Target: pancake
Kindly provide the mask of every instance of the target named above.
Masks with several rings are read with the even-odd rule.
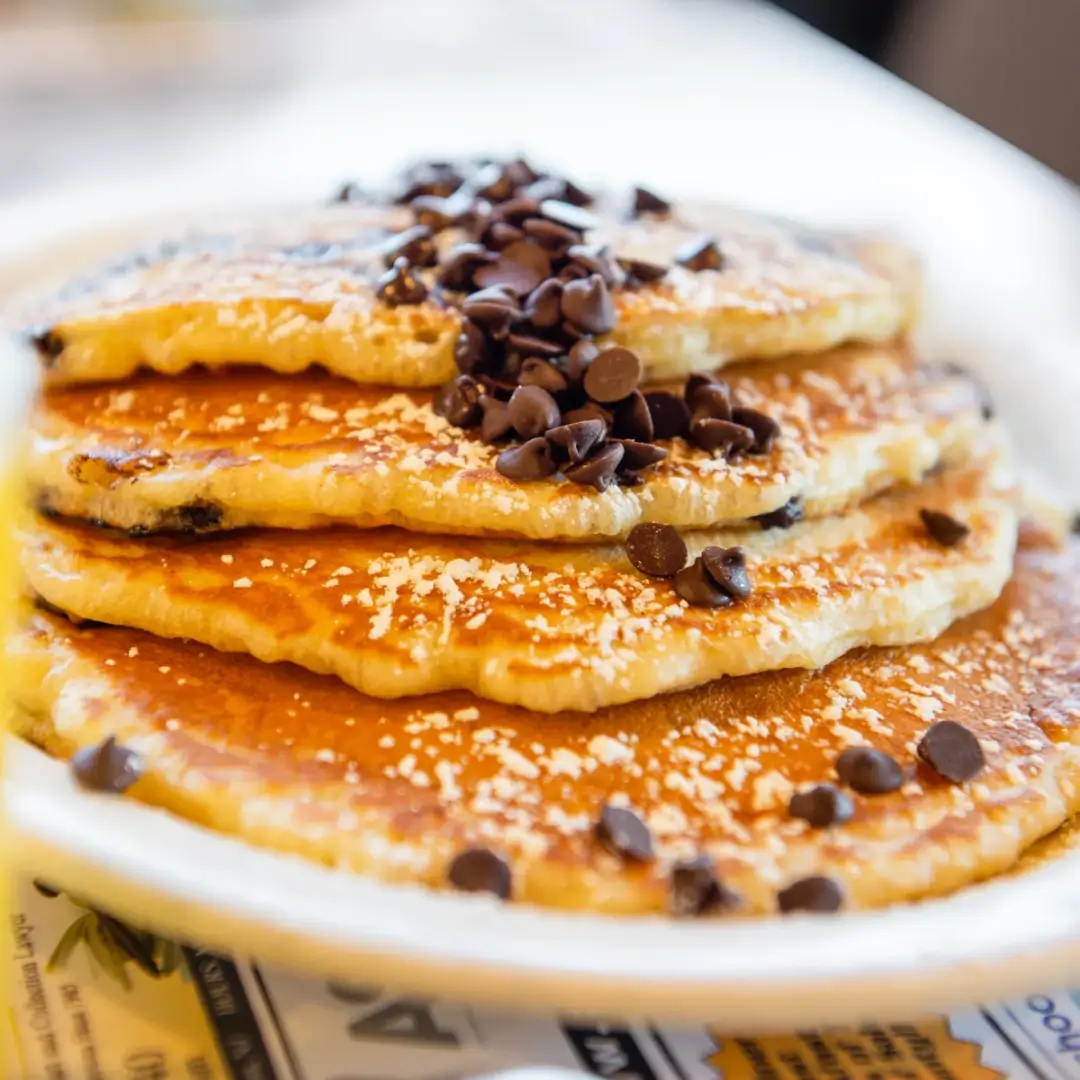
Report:
[[[732,675],[789,667],[818,668],[854,646],[922,641],[996,598],[1009,575],[1016,531],[1015,495],[1006,457],[992,427],[979,454],[963,466],[932,476],[924,485],[878,496],[844,516],[765,530],[713,531],[687,535],[691,558],[710,545],[743,547],[754,590],[749,597],[726,607],[688,606],[669,581],[646,577],[631,566],[621,546],[594,547],[426,536],[394,530],[252,530],[195,538],[131,538],[87,524],[38,518],[23,535],[22,568],[28,587],[54,606],[79,617],[146,630],[335,675],[379,698],[457,689],[546,712],[570,708],[590,710]],[[961,543],[947,548],[930,536],[919,515],[924,507],[944,511],[971,529]]]
[[[276,211],[268,221],[241,222],[229,232],[192,236],[122,257],[25,311],[22,321],[37,344],[46,379],[53,384],[123,379],[144,366],[173,375],[194,365],[255,364],[290,374],[317,364],[357,382],[405,387],[439,386],[458,373],[453,347],[461,328],[460,295],[436,288],[433,270],[420,271],[428,298],[392,307],[379,296],[378,277],[385,272],[387,244],[416,219],[409,207],[349,204]],[[913,321],[922,276],[909,252],[872,238],[826,237],[792,225],[716,206],[686,204],[672,215],[627,223],[620,213],[598,210],[596,225],[587,235],[591,246],[610,244],[613,254],[672,267],[662,281],[614,288],[616,327],[604,340],[633,347],[656,378],[674,377],[746,357],[765,358],[822,350],[847,341],[890,341]],[[672,264],[679,246],[705,233],[722,241],[723,268],[696,270]],[[470,238],[459,228],[448,228],[436,238],[444,260],[453,244]]]
[[[639,521],[657,521],[688,528],[738,524],[801,497],[806,518],[836,513],[897,482],[917,482],[930,467],[961,460],[982,425],[980,389],[956,370],[921,365],[902,347],[846,347],[818,357],[733,366],[725,378],[739,401],[772,415],[782,432],[770,453],[729,461],[679,438],[661,442],[670,456],[643,473],[640,486],[599,490],[556,477],[522,483],[499,474],[494,464],[504,445],[486,445],[475,429],[466,433],[431,411],[431,392],[367,389],[327,375],[282,376],[233,370],[226,374],[144,375],[116,387],[80,386],[47,392],[30,417],[26,470],[36,503],[52,511],[139,532],[208,531],[255,525],[300,528],[339,523],[365,527],[392,524],[415,530],[577,540],[624,536]]]
[[[11,660],[26,735],[61,757],[113,735],[144,758],[147,773],[130,794],[249,841],[390,881],[445,886],[448,860],[461,849],[480,846],[500,852],[510,863],[514,899],[556,907],[616,913],[664,912],[672,907],[671,863],[704,854],[747,912],[776,911],[778,890],[814,874],[840,882],[849,908],[874,906],[948,891],[1008,868],[1025,848],[1080,806],[1080,544],[1063,553],[1029,530],[1021,545],[1014,577],[994,606],[956,624],[929,645],[852,652],[820,672],[789,671],[748,677],[594,713],[544,716],[455,693],[387,702],[362,696],[333,679],[122,628],[76,628],[56,616],[34,613],[13,644]],[[903,769],[903,787],[888,794],[849,794],[855,814],[846,823],[815,829],[786,812],[791,791],[837,781],[837,755],[861,744],[889,753]],[[977,736],[987,765],[969,782],[949,783],[915,753],[931,723],[958,721]],[[657,859],[643,864],[617,858],[597,844],[592,824],[609,801],[631,807],[651,828]]]

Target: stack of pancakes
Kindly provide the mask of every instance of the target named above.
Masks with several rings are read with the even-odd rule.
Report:
[[[561,907],[688,916],[862,907],[944,891],[1002,869],[1080,804],[1080,557],[1043,528],[1020,526],[1007,445],[980,386],[957,367],[930,363],[905,339],[916,313],[920,271],[910,254],[882,240],[818,232],[709,205],[673,205],[645,189],[607,200],[520,162],[415,166],[393,195],[370,196],[348,185],[335,201],[125,257],[41,304],[26,320],[46,384],[29,418],[25,461],[31,507],[20,534],[28,605],[10,647],[22,734],[65,759],[83,786],[138,797],[250,841],[393,882],[416,882]]]

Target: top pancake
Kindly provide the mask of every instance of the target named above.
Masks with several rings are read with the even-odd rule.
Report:
[[[24,323],[35,336],[49,383],[122,379],[143,366],[173,375],[195,364],[256,364],[289,374],[317,364],[354,381],[405,387],[439,386],[458,372],[453,350],[461,325],[460,294],[433,289],[423,302],[390,307],[376,295],[389,239],[415,221],[408,207],[344,204],[286,212],[210,236],[195,236],[117,260],[26,313]],[[649,260],[672,268],[660,282],[613,289],[618,322],[605,339],[637,350],[653,378],[673,377],[739,360],[821,350],[846,341],[885,341],[905,331],[915,314],[920,275],[911,254],[875,239],[832,237],[714,205],[688,204],[629,223],[620,209],[599,210],[588,243],[610,245],[613,256]],[[715,237],[723,252],[723,269],[692,270],[672,264],[678,246],[703,234]],[[436,237],[442,253],[465,237],[460,228],[449,228]],[[432,270],[419,275],[432,284]]]
[[[772,416],[781,433],[770,451],[731,460],[678,438],[661,442],[669,457],[642,472],[638,484],[601,491],[554,476],[529,482],[510,479],[495,469],[501,445],[489,445],[434,413],[430,391],[390,392],[315,373],[289,376],[235,369],[212,376],[202,371],[169,377],[145,373],[119,385],[55,388],[45,393],[31,414],[25,465],[35,502],[53,511],[143,533],[212,531],[254,525],[303,529],[337,523],[359,526],[400,525],[413,530],[577,540],[623,536],[638,522],[653,521],[689,528],[735,525],[801,498],[805,518],[834,514],[896,483],[917,482],[932,466],[960,462],[983,425],[979,387],[954,369],[920,364],[906,347],[849,346],[811,357],[732,365],[723,375],[737,402]]]
[[[1080,806],[1080,543],[1063,553],[1029,530],[1020,547],[1015,576],[998,602],[925,645],[853,652],[819,672],[790,671],[747,677],[595,713],[542,716],[457,693],[389,702],[364,697],[331,678],[114,626],[77,629],[59,617],[35,613],[18,634],[9,661],[27,735],[63,757],[112,735],[142,756],[147,772],[131,794],[247,840],[388,880],[446,885],[448,862],[459,850],[481,844],[508,859],[513,899],[565,908],[621,913],[671,911],[673,862],[704,854],[747,912],[775,912],[778,890],[805,876],[826,874],[841,883],[847,907],[872,906],[946,891],[1009,867],[1022,849]],[[901,769],[902,787],[889,793],[861,794],[841,785],[855,812],[847,822],[816,829],[787,812],[791,792],[837,781],[837,757],[846,748],[863,745],[891,754]],[[917,743],[939,720],[960,723],[978,738],[986,763],[973,780],[950,784],[916,756]],[[597,843],[593,824],[607,801],[630,806],[652,829],[656,859],[644,863],[615,858]]]

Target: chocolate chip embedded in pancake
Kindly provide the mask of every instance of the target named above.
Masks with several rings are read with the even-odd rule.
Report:
[[[361,696],[335,679],[122,628],[78,629],[55,615],[32,613],[13,642],[9,661],[25,734],[64,758],[111,735],[141,756],[146,772],[132,794],[249,841],[390,881],[485,889],[525,902],[604,912],[718,913],[867,907],[944,892],[1010,867],[1024,848],[1080,807],[1080,542],[1061,553],[1029,533],[1019,552],[1014,578],[995,605],[954,625],[934,642],[905,648],[855,651],[818,672],[787,671],[720,681],[698,689],[588,714],[541,715],[454,692],[390,702]],[[873,747],[898,763],[908,777],[899,789],[865,794],[844,785],[855,811],[844,823],[816,827],[787,813],[792,793],[838,781],[837,762],[854,746]],[[976,739],[986,762],[973,781],[953,783],[920,759],[917,747],[935,723],[957,722]],[[605,837],[618,829],[614,855],[597,836],[605,805],[629,811],[635,818],[607,819]]]
[[[119,387],[73,387],[48,391],[32,412],[25,463],[37,500],[58,513],[151,532],[196,525],[175,515],[177,506],[212,505],[219,511],[197,528],[225,529],[251,525],[304,528],[337,522],[365,526],[397,523],[414,530],[579,540],[622,536],[642,520],[695,528],[734,524],[775,510],[800,496],[806,517],[835,513],[897,482],[917,482],[933,465],[962,460],[983,424],[978,388],[964,377],[919,364],[906,348],[850,347],[807,359],[732,366],[724,379],[742,406],[768,411],[782,430],[769,452],[731,462],[670,435],[686,428],[690,413],[680,394],[646,394],[644,402],[668,454],[645,468],[639,486],[604,490],[568,481],[546,466],[514,478],[496,466],[511,434],[511,418],[504,404],[482,396],[483,426],[466,432],[449,422],[476,420],[475,382],[462,375],[436,402],[427,390],[396,394],[314,374],[285,376],[262,372],[137,377]],[[563,424],[597,423],[598,405],[587,416],[567,412]],[[571,468],[581,462],[559,444],[560,465]],[[603,438],[578,447],[593,453]]]
[[[857,645],[910,642],[934,636],[958,617],[992,602],[1008,577],[1017,530],[1010,470],[992,428],[985,443],[971,463],[929,478],[924,485],[879,496],[843,516],[798,524],[786,529],[687,533],[684,537],[691,566],[700,566],[699,596],[689,591],[682,575],[657,580],[634,570],[623,546],[574,546],[419,535],[398,530],[252,530],[193,538],[130,538],[90,525],[39,519],[24,531],[23,572],[31,587],[53,605],[79,616],[251,653],[266,661],[287,660],[340,677],[363,691],[386,697],[456,688],[543,711],[596,708],[730,675],[794,666],[814,668]],[[927,534],[918,513],[928,505],[955,514],[972,529],[962,545],[945,549]],[[746,579],[720,565],[733,547],[741,547]],[[714,545],[726,554],[709,553],[719,583],[697,556]]]

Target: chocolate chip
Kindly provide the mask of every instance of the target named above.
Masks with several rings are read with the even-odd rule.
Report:
[[[635,568],[652,577],[663,578],[675,576],[686,565],[687,553],[686,544],[676,529],[670,525],[655,523],[642,523],[631,529],[626,542],[626,551],[628,559]]]
[[[584,388],[589,397],[603,405],[625,400],[636,388],[642,377],[644,369],[640,358],[630,350],[622,347],[613,347],[600,352],[590,364],[584,376]],[[576,283],[571,283],[565,291],[570,292]]]
[[[507,404],[493,396],[484,396],[480,402],[483,413],[480,435],[482,440],[486,443],[493,443],[504,437],[511,431],[512,427]]]
[[[557,223],[580,233],[597,228],[600,223],[597,218],[579,205],[575,205],[569,202],[550,199],[546,199],[540,202],[540,212],[543,218]]]
[[[728,607],[734,603],[732,597],[719,588],[705,569],[700,556],[674,576],[674,587],[676,594],[693,606],[714,607]]]
[[[842,752],[836,763],[836,771],[840,780],[857,792],[868,795],[889,793],[900,788],[904,780],[903,772],[897,761],[885,752],[869,747],[862,746],[849,748]]]
[[[730,391],[725,382],[714,375],[701,373],[695,373],[688,376],[684,388],[684,400],[693,408],[695,404],[695,395],[704,387],[718,386],[723,388],[730,398]]]
[[[798,911],[827,912],[837,912],[844,904],[844,895],[841,886],[831,878],[820,876],[810,876],[796,881],[779,893],[777,899],[780,912],[785,913]]]
[[[781,528],[789,528],[804,518],[803,500],[801,496],[793,496],[787,503],[773,511],[753,517],[751,520],[757,521],[762,529]]]
[[[448,196],[458,189],[465,180],[450,162],[418,162],[406,170],[401,179],[401,192],[395,201],[399,203],[409,203],[418,196],[427,195]]]
[[[474,379],[465,373],[453,379],[440,388],[433,399],[432,410],[437,415],[443,417],[456,427],[465,428],[473,427],[480,423],[483,415],[480,388]]]
[[[730,391],[726,384],[719,382],[713,382],[699,387],[691,396],[690,403],[694,418],[709,418],[728,421],[733,419]]]
[[[954,547],[970,534],[970,527],[946,513],[927,508],[921,508],[919,513],[926,530],[935,541],[942,546],[948,548]]]
[[[707,238],[700,238],[688,242],[679,247],[676,253],[676,261],[681,265],[693,271],[720,270],[723,264],[723,258],[718,246],[714,240]]]
[[[616,406],[613,434],[620,439],[628,439],[643,442],[651,442],[654,436],[652,418],[643,394],[636,389],[630,396]]]
[[[707,416],[701,417],[695,416],[691,421],[690,437],[692,442],[705,451],[712,452],[722,450],[731,455],[747,450],[754,443],[754,435],[750,429],[726,420],[717,419]]]
[[[687,435],[690,421],[690,409],[683,400],[669,391],[649,391],[643,395],[653,423],[654,438],[665,440]]]
[[[671,204],[666,200],[648,190],[641,187],[634,187],[633,192],[633,212],[635,217],[639,217],[645,214],[668,214],[671,210]]]
[[[668,267],[641,259],[617,258],[617,263],[626,276],[626,284],[630,287],[634,287],[655,282],[665,277],[668,271]]]
[[[535,437],[522,444],[509,447],[501,453],[496,460],[496,468],[499,473],[513,480],[535,480],[553,475],[557,470],[549,445],[543,437]]]
[[[466,298],[462,305],[462,313],[472,322],[478,325],[494,340],[504,339],[509,333],[510,327],[522,319],[523,314],[514,296],[504,288],[492,287],[477,292]]]
[[[620,280],[618,267],[611,258],[607,247],[592,245],[575,245],[568,250],[567,256],[569,260],[568,269],[573,269],[575,277],[587,277],[593,274],[598,274],[610,288]]]
[[[80,786],[92,791],[110,793],[122,793],[132,786],[141,776],[143,771],[141,759],[137,753],[118,744],[114,735],[109,735],[104,741],[97,745],[80,749],[70,758],[70,766],[76,781]]]
[[[481,330],[468,319],[463,319],[461,330],[455,342],[454,349],[455,361],[462,372],[469,374],[482,365],[487,355],[487,342]]]
[[[509,348],[523,357],[541,357],[549,360],[561,356],[564,351],[563,347],[558,343],[533,335],[517,333],[511,333],[506,341]],[[565,389],[565,384],[560,388]]]
[[[523,386],[537,386],[554,395],[567,389],[567,380],[561,372],[545,360],[534,356],[530,356],[522,362],[518,378],[519,384]],[[511,335],[510,342],[511,346],[515,346],[515,335]]]
[[[542,435],[551,428],[561,425],[561,418],[557,403],[548,391],[536,385],[524,385],[515,390],[508,405],[510,419],[514,428],[522,439],[531,439]]]
[[[31,344],[46,367],[51,367],[56,360],[61,356],[65,348],[65,343],[60,334],[52,330],[42,332],[31,335],[30,340]]]
[[[822,784],[805,791],[794,794],[789,801],[788,809],[790,816],[807,821],[812,827],[819,828],[844,823],[854,815],[854,806],[849,796],[831,784]]]
[[[566,320],[572,325],[589,334],[603,334],[613,329],[616,317],[614,304],[607,286],[600,275],[594,274],[587,278],[569,282],[565,285],[561,300],[561,310]]]
[[[550,252],[553,258],[563,258],[573,245],[580,244],[581,236],[578,232],[556,222],[541,218],[534,218],[523,222],[522,228],[526,234]]]
[[[701,556],[704,567],[717,586],[736,599],[746,599],[754,590],[746,568],[746,559],[744,550],[738,546],[726,549],[719,546],[708,546],[703,551]]]
[[[754,443],[747,452],[753,454],[764,454],[770,451],[780,433],[780,428],[776,421],[767,415],[759,411],[741,407],[732,408],[732,420],[750,429],[754,435]]]
[[[587,420],[598,419],[604,423],[605,433],[610,430],[614,419],[612,414],[593,402],[587,402],[582,407],[566,412],[563,416],[564,423],[569,424]]]
[[[602,448],[582,463],[564,470],[563,474],[567,480],[577,484],[591,486],[602,493],[615,482],[615,473],[622,459],[624,450],[618,443],[611,443]]]
[[[969,729],[956,722],[945,720],[936,723],[929,728],[920,741],[917,748],[918,756],[944,778],[955,783],[963,783],[977,775],[986,765],[985,756],[977,738]]]
[[[600,354],[600,350],[592,340],[584,339],[575,343],[570,350],[563,367],[569,383],[573,386],[583,383],[585,373],[595,358]]]
[[[462,290],[472,287],[474,272],[484,264],[494,262],[497,256],[478,243],[461,243],[451,249],[443,261],[438,273],[438,282],[447,289]]]
[[[398,257],[390,269],[379,278],[377,284],[377,297],[392,307],[418,304],[424,301],[428,294],[426,286],[412,270],[406,258]]]
[[[514,243],[524,240],[525,234],[521,229],[504,222],[496,221],[489,226],[485,232],[483,240],[487,247],[496,251],[504,249]]]
[[[508,200],[514,194],[515,188],[513,173],[504,166],[495,162],[490,162],[482,167],[473,178],[473,186],[477,196],[488,200],[494,203]]]
[[[501,285],[511,289],[520,296],[528,295],[543,281],[551,275],[550,255],[539,245],[527,240],[520,240],[503,249],[495,261],[482,266],[473,273],[473,281],[480,289]]]
[[[623,447],[624,453],[620,468],[622,472],[636,472],[650,467],[667,458],[668,454],[667,450],[651,443],[629,439],[618,438],[613,440]]]
[[[417,225],[426,226],[435,233],[440,232],[456,224],[466,209],[468,203],[457,195],[446,198],[434,195],[421,195],[410,201],[410,208],[413,212]]]
[[[655,858],[654,853],[652,835],[648,827],[635,812],[628,809],[607,804],[603,807],[596,825],[596,834],[599,841],[608,851],[627,860],[637,862],[650,862]]]
[[[219,528],[224,517],[224,508],[219,504],[209,500],[201,499],[175,507],[176,530],[185,533],[194,533],[210,531]]]
[[[538,286],[527,298],[524,308],[525,318],[537,329],[549,329],[558,325],[562,318],[560,302],[564,284],[557,279],[549,278]]]
[[[392,267],[398,258],[404,258],[412,266],[426,267],[435,265],[437,254],[432,232],[430,228],[424,225],[416,225],[392,236],[383,249],[383,257],[386,267]]]
[[[546,438],[559,453],[573,465],[584,461],[595,447],[602,442],[606,434],[606,425],[602,419],[585,419],[557,426],[547,431]]]
[[[501,856],[487,848],[473,848],[457,854],[450,863],[447,873],[448,880],[453,887],[464,892],[488,892],[504,900],[509,899],[512,888],[512,874],[507,861]]]
[[[729,911],[739,906],[739,898],[734,892],[727,888],[717,879],[711,860],[703,856],[691,860],[677,863],[673,866],[670,877],[670,911],[673,916],[682,918],[693,917],[720,911]]]
[[[506,223],[521,228],[529,218],[533,218],[540,213],[539,201],[522,196],[518,196],[505,201],[494,208],[493,215],[496,221]]]

